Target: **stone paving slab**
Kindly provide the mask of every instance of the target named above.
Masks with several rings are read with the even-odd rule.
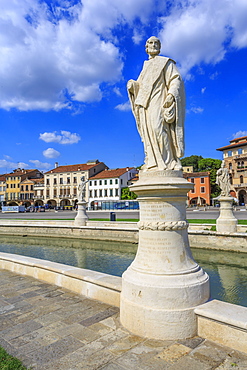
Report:
[[[0,270],[0,346],[4,347],[8,352],[23,361],[24,365],[33,370],[94,370],[98,369],[107,370],[196,370],[213,370],[247,369],[247,355],[229,348],[218,345],[199,337],[184,340],[172,341],[150,340],[133,335],[122,327],[119,320],[119,312],[118,308],[72,293],[64,289],[4,270]]]

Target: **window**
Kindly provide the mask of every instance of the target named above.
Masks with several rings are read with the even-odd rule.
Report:
[[[70,177],[67,177],[67,184],[70,184]]]
[[[189,192],[193,194],[194,192],[195,194],[195,189],[193,189]]]
[[[118,184],[118,179],[115,179],[115,184]]]
[[[241,161],[241,167],[244,167],[244,161]]]
[[[73,192],[74,196],[77,196],[77,188],[75,186]]]
[[[24,190],[28,191],[29,187],[30,186],[26,185],[26,189]]]
[[[113,195],[113,189],[110,189],[110,197],[114,196]]]
[[[229,163],[229,170],[232,170],[232,163]]]
[[[33,190],[33,185],[31,185],[30,188],[30,190],[34,191]]]
[[[92,181],[91,182],[90,180],[89,185],[92,186]]]
[[[102,197],[102,189],[100,189],[99,192],[99,197]]]
[[[60,184],[63,184],[63,178],[60,178]]]
[[[201,177],[203,178],[200,178],[201,185],[202,184],[206,183],[205,182],[205,178]]]
[[[55,198],[57,195],[57,189],[54,189],[53,193]]]
[[[24,187],[25,186],[21,185],[21,191],[24,191]]]
[[[243,176],[241,174],[240,179],[240,184],[243,184]]]
[[[58,184],[57,183],[57,179],[55,177],[54,179],[54,185]]]
[[[117,198],[118,194],[118,189],[115,189],[115,195]]]
[[[94,190],[94,197],[97,197],[97,190]]]
[[[104,184],[107,185],[107,180],[104,180]]]
[[[111,178],[110,180],[110,185],[112,185],[112,181],[113,182]]]
[[[49,185],[50,184],[50,180],[48,179],[46,179],[46,184]]]
[[[49,197],[49,190],[46,191],[46,196]]]
[[[123,179],[121,179],[121,186],[123,183]]]
[[[191,183],[194,183],[195,182],[193,177],[192,179],[191,177]]]
[[[239,155],[243,153],[243,149],[241,147],[239,150],[238,148],[238,153]]]
[[[97,180],[95,180],[94,183],[95,187],[97,184]]]
[[[232,155],[232,151],[230,151],[232,150],[228,151],[228,157],[231,157]]]
[[[106,197],[108,196],[108,192],[107,189],[105,189],[104,194],[105,198]]]
[[[201,187],[200,191],[201,189],[201,193],[205,193],[205,187]]]
[[[99,180],[99,185],[102,185],[102,180]]]
[[[89,196],[91,199],[92,195],[92,190],[90,190],[89,192]]]
[[[73,179],[73,183],[76,184],[77,182],[77,177],[74,177]]]

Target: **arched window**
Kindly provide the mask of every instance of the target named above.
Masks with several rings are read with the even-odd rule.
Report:
[[[240,184],[243,184],[243,176],[241,174],[240,179]]]
[[[244,161],[241,161],[241,166],[244,167]]]

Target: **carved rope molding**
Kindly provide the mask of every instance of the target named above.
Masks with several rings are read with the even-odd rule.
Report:
[[[165,231],[174,230],[180,230],[188,228],[188,224],[189,225],[186,221],[180,221],[160,222],[153,222],[143,221],[139,221],[137,224],[138,228],[141,230],[157,230],[162,231],[167,230]]]

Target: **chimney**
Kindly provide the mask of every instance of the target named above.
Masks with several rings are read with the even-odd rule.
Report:
[[[55,168],[58,168],[58,162],[55,162]]]

